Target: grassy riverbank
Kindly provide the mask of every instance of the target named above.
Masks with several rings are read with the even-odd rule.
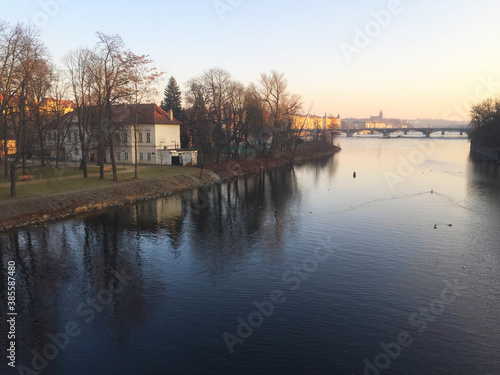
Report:
[[[29,169],[28,174],[34,178],[27,181],[16,181],[16,196],[15,200],[27,198],[38,197],[75,191],[116,185],[117,183],[112,180],[112,173],[109,165],[106,168],[104,181],[99,179],[99,168],[95,166],[89,167],[88,172],[88,178],[84,179],[82,176],[82,172],[78,167],[70,166],[63,166],[59,168],[55,168],[51,166],[47,166],[42,168],[38,167]],[[200,169],[193,167],[150,165],[139,165],[138,170],[139,179],[144,180],[154,178],[190,174],[195,175],[200,173]],[[124,167],[120,166],[117,170],[119,183],[130,181],[134,178],[134,165],[127,165]],[[10,196],[10,182],[3,177],[0,181],[0,201],[13,200]],[[22,174],[18,171],[18,176]]]
[[[139,179],[133,179],[134,173],[132,165],[118,170],[119,182],[112,182],[111,171],[106,172],[106,180],[100,180],[97,171],[91,170],[88,178],[84,179],[76,173],[77,167],[65,167],[63,172],[59,171],[52,176],[44,178],[42,174],[32,180],[17,183],[17,198],[9,198],[9,185],[7,181],[0,182],[0,230],[18,226],[28,225],[61,218],[66,216],[99,210],[109,207],[126,204],[150,198],[165,196],[173,192],[197,187],[237,176],[254,173],[290,164],[290,155],[282,154],[272,158],[250,158],[216,164],[202,170],[196,167],[162,166],[140,166]],[[294,164],[304,161],[328,156],[340,150],[337,146],[324,146],[320,147],[303,149],[294,156]]]

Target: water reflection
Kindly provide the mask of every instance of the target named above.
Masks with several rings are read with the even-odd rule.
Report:
[[[299,168],[304,171],[311,173],[313,170],[314,178],[314,182],[317,184],[320,178],[326,176],[331,180],[337,172],[339,165],[339,155],[337,154],[332,155],[334,156],[322,158],[318,160],[308,161],[301,163]]]
[[[190,244],[189,248],[196,256],[206,259],[208,265],[217,269],[213,272],[220,272],[228,262],[232,262],[233,258],[243,258],[256,249],[255,244],[259,242],[261,251],[278,254],[283,250],[283,240],[287,232],[294,229],[291,217],[293,213],[293,207],[300,204],[300,193],[297,188],[296,178],[291,168],[283,168],[242,178],[223,184],[216,185],[186,192],[182,196],[182,203],[185,219],[185,225],[191,228],[189,239]]]
[[[478,374],[481,367],[489,370],[498,359],[498,336],[491,335],[496,326],[498,271],[500,259],[498,255],[499,183],[497,168],[488,165],[453,161],[446,153],[434,155],[433,174],[414,173],[407,186],[401,186],[401,199],[387,199],[388,186],[375,184],[369,173],[380,176],[409,145],[403,142],[367,144],[355,139],[340,155],[290,168],[283,168],[193,190],[47,225],[6,232],[1,235],[0,256],[5,275],[8,261],[16,260],[18,287],[18,362],[31,367],[32,349],[42,354],[50,335],[62,331],[68,322],[75,321],[81,332],[40,374],[178,374],[329,373],[363,373],[363,358],[373,359],[380,350],[380,341],[391,339],[402,329],[408,329],[408,316],[439,296],[444,280],[470,278],[475,292],[464,293],[400,359],[386,372],[411,374],[430,362],[428,374],[437,373],[439,367],[457,374],[456,356],[471,364],[470,374]],[[239,317],[246,318],[255,308],[254,301],[268,299],[274,289],[286,290],[287,299],[231,357],[221,334],[226,331],[236,332]],[[311,255],[314,243],[330,234],[337,250],[294,291],[281,279],[284,272],[293,270]],[[444,194],[418,193],[436,180],[467,187],[449,191],[450,200]],[[452,227],[431,228],[434,222],[454,222]],[[355,181],[352,177],[353,169],[367,168]],[[6,299],[6,283],[0,283],[0,298]],[[482,351],[490,357],[477,362],[475,355]],[[468,337],[465,349],[456,337]],[[0,324],[3,333],[8,327],[4,318]],[[338,209],[348,204],[356,209]]]
[[[493,181],[498,181],[499,175],[500,164],[495,162],[487,161],[475,158],[471,153],[468,165],[470,175],[474,178],[485,178],[490,179]]]
[[[169,254],[176,260],[186,251],[192,257],[201,261],[212,276],[223,274],[227,264],[250,255],[256,251],[277,255],[283,251],[283,239],[294,229],[292,224],[293,207],[300,203],[300,194],[293,168],[283,168],[189,191],[169,197],[121,207],[63,222],[5,233],[0,244],[1,258],[5,273],[8,261],[15,260],[17,265],[17,307],[19,312],[18,361],[29,367],[33,356],[31,349],[41,353],[49,341],[48,336],[63,331],[67,321],[75,321],[84,330],[75,346],[84,352],[82,359],[95,352],[93,347],[133,346],[131,335],[135,328],[147,323],[147,315],[169,298],[169,284],[159,263],[151,267],[151,262],[159,254]],[[117,274],[127,275],[125,292],[109,292],[117,283]],[[63,354],[48,364],[47,369],[57,372],[61,370]],[[0,297],[6,299],[6,288],[3,282],[0,287]],[[0,324],[3,332],[7,331],[7,323],[4,319]]]
[[[61,223],[14,231],[2,236],[1,248],[4,270],[9,261],[15,260],[17,266],[16,271],[17,332],[18,362],[31,367],[35,352],[42,355],[51,342],[49,337],[64,332],[67,322],[76,322],[79,330],[90,327],[92,323],[101,330],[103,325],[114,331],[119,332],[118,340],[127,340],[126,336],[135,326],[143,323],[147,306],[144,300],[144,285],[142,275],[141,239],[135,233],[125,231],[118,225],[119,219],[111,212],[79,220],[73,220]],[[52,362],[38,359],[38,364],[42,370],[57,371],[60,352]],[[117,273],[126,279],[126,292],[118,291]],[[76,347],[84,347],[89,343],[80,337]],[[108,341],[104,334],[98,335],[98,340]],[[45,360],[52,359],[53,352],[48,351]],[[4,289],[1,297],[5,297]]]
[[[499,196],[500,182],[499,165],[496,163],[471,159],[467,164],[468,200],[475,211],[487,216],[492,222],[498,222],[500,218],[500,203]]]

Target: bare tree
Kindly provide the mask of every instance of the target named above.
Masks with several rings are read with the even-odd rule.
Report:
[[[45,165],[46,151],[46,137],[49,125],[50,107],[49,109],[50,103],[46,99],[52,84],[53,78],[53,68],[44,60],[38,60],[34,63],[32,77],[30,84],[30,89],[27,96],[27,101],[31,112],[35,132],[39,147],[41,159],[41,166]],[[56,161],[58,155],[56,153]]]
[[[268,115],[266,124],[271,131],[272,140],[268,156],[272,156],[277,146],[285,146],[292,132],[292,123],[291,116],[298,112],[301,107],[301,97],[298,95],[291,95],[287,90],[288,85],[283,73],[273,71],[269,74],[262,73],[260,79],[260,88],[261,100],[263,101],[265,109]]]
[[[88,113],[89,108],[92,104],[92,97],[93,77],[91,73],[91,63],[93,52],[87,48],[80,48],[70,52],[63,58],[63,62],[66,68],[66,73],[73,100],[75,105],[76,117],[71,115],[72,119],[67,119],[70,123],[74,121],[77,125],[82,159],[81,164],[84,179],[88,177],[88,171],[87,164],[91,138],[91,126]]]
[[[113,121],[112,114],[112,106],[130,96],[130,76],[127,70],[127,65],[123,55],[124,44],[120,36],[116,35],[108,35],[98,32],[98,40],[96,57],[93,70],[94,74],[95,91],[98,98],[99,126],[98,128],[99,132],[98,152],[100,171],[100,179],[104,179],[104,162],[106,139],[108,143],[114,181],[118,181],[115,155],[114,150],[114,141],[115,133],[121,128]]]
[[[265,153],[266,145],[266,140],[263,135],[265,114],[263,103],[261,100],[257,86],[254,84],[250,84],[245,91],[245,108],[244,123],[242,131],[246,146],[249,142],[249,138],[253,139],[253,143],[256,147],[256,152],[261,156]]]
[[[0,108],[1,134],[4,159],[4,177],[7,178],[9,173],[8,154],[9,128],[13,123],[14,103],[14,99],[17,95],[20,87],[19,80],[20,47],[23,32],[23,28],[19,24],[12,28],[9,24],[0,21]]]
[[[225,139],[224,128],[228,126],[227,118],[224,115],[224,110],[229,103],[232,83],[231,75],[227,72],[219,68],[213,68],[205,72],[204,72],[200,79],[200,82],[203,86],[203,90],[205,94],[207,109],[208,120],[215,125],[212,134],[212,138],[216,153],[217,163],[219,160],[220,154],[225,143]]]
[[[63,121],[63,117],[67,111],[71,103],[65,100],[67,91],[67,86],[62,78],[62,72],[54,72],[50,92],[51,101],[49,117],[50,115],[50,129],[55,130],[56,164],[57,169],[59,166],[59,156],[65,143],[68,138],[68,136],[72,130],[72,121]],[[74,140],[75,144],[78,144],[79,139],[75,135]]]
[[[10,166],[11,182],[11,197],[16,195],[15,187],[16,179],[16,164],[21,156],[22,173],[25,174],[27,170],[26,161],[28,150],[28,124],[31,114],[28,102],[36,73],[37,67],[41,65],[41,61],[47,60],[47,54],[45,46],[39,39],[38,32],[34,29],[30,27],[24,27],[21,32],[19,47],[19,63],[16,70],[17,79],[19,83],[18,96],[17,94],[18,106],[18,121],[15,127],[17,150],[16,157]]]
[[[164,72],[159,72],[155,67],[149,66],[152,62],[148,55],[137,55],[127,50],[124,54],[124,58],[129,76],[131,88],[130,89],[130,101],[133,105],[133,120],[132,122],[134,146],[134,178],[138,179],[138,154],[137,133],[137,129],[139,113],[139,106],[143,101],[147,101],[159,93],[158,92],[155,86],[158,83]]]
[[[305,126],[306,125],[309,114],[312,108],[312,103],[308,111],[304,117],[302,124],[300,128],[296,129],[296,133],[294,138],[292,154],[290,158],[290,163],[293,163],[298,146],[300,143],[302,139],[302,133]]]
[[[210,121],[208,115],[208,101],[204,86],[200,79],[193,79],[188,82],[187,102],[191,106],[187,111],[186,115],[192,138],[198,149],[199,153],[199,158],[198,163],[201,168],[200,175],[202,173],[206,157],[212,158],[213,154],[213,125]]]
[[[230,156],[230,146],[234,145],[233,158],[238,159],[238,152],[240,143],[242,143],[243,139],[244,117],[245,119],[245,99],[246,91],[244,86],[241,82],[235,81],[230,82],[228,106],[226,106],[225,115],[227,121],[226,125],[227,139],[226,147],[228,151],[228,159]]]

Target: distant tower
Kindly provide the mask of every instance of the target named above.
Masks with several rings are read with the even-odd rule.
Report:
[[[327,118],[326,111],[323,119],[323,130],[326,130],[327,126]]]
[[[383,120],[383,110],[381,109],[379,113],[379,119],[382,120]]]

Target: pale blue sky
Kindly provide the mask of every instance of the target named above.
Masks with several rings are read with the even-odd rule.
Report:
[[[381,0],[363,1],[311,0],[307,1],[287,0],[170,0],[154,1],[38,0],[8,1],[0,0],[0,19],[12,22],[29,20],[40,27],[42,40],[47,44],[56,63],[69,50],[78,46],[93,46],[96,40],[95,31],[120,35],[129,49],[138,54],[149,54],[159,69],[166,72],[165,83],[172,74],[185,90],[186,81],[212,67],[222,67],[243,83],[257,82],[260,73],[275,70],[286,74],[291,92],[302,94],[305,111],[312,105],[312,112],[318,114],[339,114],[343,117],[366,117],[383,109],[386,117],[416,118],[421,117],[463,119],[472,102],[500,94],[500,54],[500,2],[496,0]],[[370,33],[368,45],[354,43],[358,29]],[[348,45],[358,50],[346,58]],[[378,22],[374,14],[382,15]]]

